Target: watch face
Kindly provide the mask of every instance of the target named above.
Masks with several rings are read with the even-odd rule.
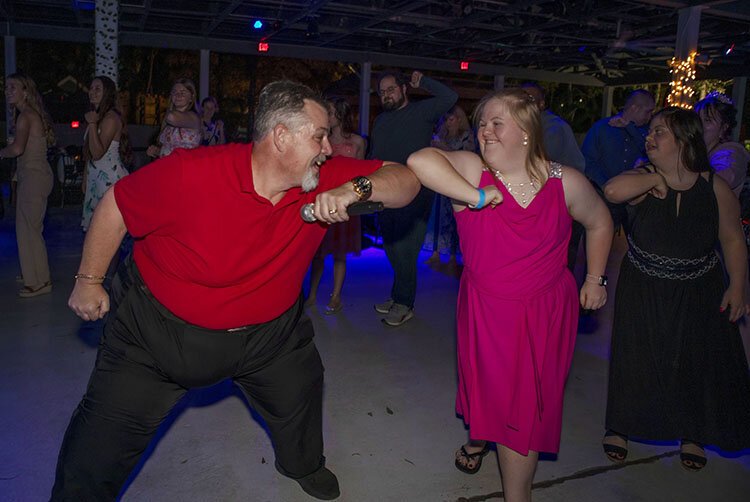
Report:
[[[368,177],[355,177],[352,181],[355,191],[361,200],[366,200],[369,198],[372,188],[372,184]]]
[[[607,276],[600,276],[599,283],[600,281],[600,285],[605,286],[608,284],[608,280]]]

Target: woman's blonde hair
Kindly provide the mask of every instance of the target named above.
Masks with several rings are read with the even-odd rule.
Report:
[[[504,106],[516,124],[527,136],[525,168],[530,178],[542,184],[548,179],[547,162],[548,158],[543,144],[543,133],[539,108],[533,97],[521,88],[510,88],[490,93],[483,98],[477,106],[473,115],[473,122],[477,129],[485,108],[490,101],[496,99]]]
[[[437,134],[442,141],[448,139],[448,135],[447,120],[449,116],[455,116],[458,122],[458,129],[456,137],[460,138],[468,131],[470,131],[470,124],[467,116],[463,109],[460,106],[456,105],[441,117]]]
[[[41,96],[38,91],[35,82],[29,77],[20,73],[14,73],[6,77],[6,81],[13,80],[19,83],[26,93],[25,102],[32,110],[38,114],[42,122],[43,131],[48,147],[54,146],[56,139],[52,125],[52,121],[44,106]],[[15,122],[20,112],[13,106],[12,115],[15,129]]]

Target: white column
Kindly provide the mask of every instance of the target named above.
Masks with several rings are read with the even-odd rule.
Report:
[[[505,85],[505,79],[504,75],[495,75],[494,78],[494,90],[497,91],[504,89]]]
[[[209,81],[210,71],[210,50],[206,49],[200,49],[200,63],[199,86],[199,100],[202,101],[206,97],[210,95]]]
[[[736,77],[733,81],[733,86],[732,99],[734,102],[737,112],[736,118],[738,126],[734,128],[733,137],[733,141],[739,141],[739,138],[743,115],[744,105],[747,83],[747,77]]]
[[[370,93],[372,67],[372,63],[368,61],[361,64],[359,98],[359,132],[362,136],[367,137],[369,136]]]
[[[697,48],[702,7],[696,6],[679,9],[678,26],[677,36],[676,40],[675,57],[680,60],[686,60],[691,52],[695,51]]]
[[[119,3],[117,0],[96,0],[95,11],[95,75],[101,75],[108,76],[118,85],[118,47]]]
[[[610,116],[613,104],[613,97],[614,87],[610,86],[603,87],[602,106],[601,117],[604,118]]]
[[[4,38],[4,61],[5,65],[4,70],[4,75],[7,76],[16,72],[16,37],[11,35],[6,35]],[[10,111],[10,107],[6,106],[5,116],[6,130],[6,138],[11,135],[11,123],[12,123]]]

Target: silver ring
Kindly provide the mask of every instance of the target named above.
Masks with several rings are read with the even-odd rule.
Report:
[[[335,208],[331,209],[330,208],[328,212],[330,216],[331,215],[332,215],[337,213],[337,209]]]

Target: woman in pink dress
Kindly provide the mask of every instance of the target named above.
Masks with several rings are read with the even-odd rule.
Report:
[[[475,115],[482,158],[471,152],[447,152],[432,148],[422,150],[409,157],[408,164],[425,186],[454,199],[454,208],[465,267],[461,278],[457,310],[458,390],[456,408],[470,429],[470,441],[457,451],[455,462],[458,469],[471,474],[477,472],[491,442],[496,443],[506,501],[529,501],[539,452],[558,452],[562,418],[563,389],[573,355],[579,306],[597,310],[607,301],[605,269],[613,234],[612,222],[604,204],[585,177],[572,168],[546,160],[539,111],[532,98],[521,89],[510,89],[488,95],[479,103]],[[579,294],[567,265],[567,247],[573,218],[586,228],[588,274]],[[496,201],[496,190],[503,201],[493,209],[476,210]],[[481,186],[476,197],[468,200],[465,190]],[[477,208],[468,207],[457,201],[468,201]]]
[[[305,305],[310,307],[316,303],[317,290],[323,276],[325,258],[332,253],[334,262],[333,266],[334,280],[333,290],[325,310],[325,314],[329,315],[340,311],[343,307],[341,297],[346,271],[346,258],[348,253],[359,255],[361,248],[361,223],[359,217],[351,217],[348,222],[331,226],[326,235],[312,262],[311,269],[311,290]],[[365,141],[362,137],[353,132],[354,126],[353,115],[349,103],[343,98],[329,99],[329,121],[331,128],[329,138],[332,148],[332,156],[342,156],[363,159],[366,148]]]
[[[192,149],[200,146],[203,135],[201,119],[196,108],[196,89],[194,84],[190,79],[180,78],[174,84],[170,93],[170,104],[169,109],[164,118],[158,140],[159,145],[150,145],[147,149],[147,156],[154,158],[160,158],[169,155],[176,148]]]

